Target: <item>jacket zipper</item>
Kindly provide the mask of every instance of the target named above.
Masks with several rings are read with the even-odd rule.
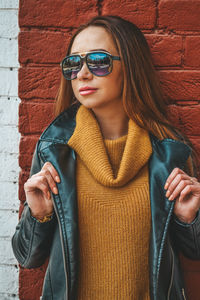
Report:
[[[58,213],[56,207],[53,197],[52,197],[54,209],[56,213],[57,218],[59,225],[59,229],[61,240],[61,244],[63,256],[64,264],[64,270],[66,281],[66,300],[69,300],[69,293],[68,293],[69,291],[68,278],[67,263],[65,255],[64,246],[63,237],[61,227],[61,225]]]
[[[173,277],[174,263],[174,257],[172,249],[171,249],[172,253],[172,259],[173,257],[172,266],[172,271],[170,283],[168,291],[167,300],[169,299],[169,295],[171,290]],[[173,203],[172,203],[167,219],[169,219],[171,217],[173,208]],[[156,285],[158,290],[158,281],[159,277],[160,265],[159,268],[159,272],[158,270]],[[161,259],[162,258],[162,254],[160,254]],[[160,250],[163,252],[163,249]],[[162,248],[164,247],[162,246],[161,246]],[[170,247],[171,248],[171,244]]]
[[[185,291],[183,287],[182,289],[182,293],[184,300],[186,300]]]
[[[167,300],[170,300],[170,294],[172,286],[173,281],[174,267],[174,254],[171,246],[170,244],[170,248],[172,255],[172,264],[171,277],[169,286]]]

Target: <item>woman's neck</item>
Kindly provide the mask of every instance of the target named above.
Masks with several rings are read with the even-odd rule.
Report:
[[[100,111],[92,110],[98,122],[104,139],[116,139],[128,133],[128,123],[129,119],[127,115],[124,110],[125,109],[115,109],[114,111],[112,110],[107,110],[106,112],[102,113]]]

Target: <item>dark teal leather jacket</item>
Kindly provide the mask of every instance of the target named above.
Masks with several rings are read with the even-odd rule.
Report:
[[[48,161],[52,163],[58,171],[61,181],[58,185],[59,195],[53,195],[53,200],[55,213],[51,221],[44,223],[40,223],[31,216],[27,203],[12,240],[13,250],[18,261],[24,268],[33,268],[41,266],[49,255],[49,262],[44,282],[42,300],[75,300],[77,291],[78,265],[79,258],[78,235],[78,224],[75,175],[76,169],[76,154],[67,144],[75,128],[75,118],[77,107],[73,106],[57,117],[54,121],[45,131],[40,138],[36,148],[32,164],[31,174],[39,172],[43,164]],[[153,152],[149,162],[150,186],[150,192],[152,223],[149,259],[150,265],[150,295],[152,300],[177,300],[186,299],[178,256],[179,251],[193,259],[200,259],[200,216],[190,225],[181,223],[173,217],[173,202],[169,202],[165,195],[164,184],[168,176],[174,167],[184,168],[191,151],[185,144],[169,139],[159,141],[155,137],[151,137]]]

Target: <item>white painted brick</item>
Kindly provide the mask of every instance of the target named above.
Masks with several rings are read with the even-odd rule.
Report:
[[[1,170],[0,175],[0,182],[3,181],[14,182],[12,181],[16,182],[18,181],[18,177],[20,169],[18,165],[18,154],[10,154],[0,153]]]
[[[16,38],[18,35],[19,28],[18,27],[18,10],[0,10],[0,37],[7,38]]]
[[[17,265],[18,263],[13,253],[11,243],[11,239],[8,239],[10,240],[0,238],[0,265],[4,264],[13,265]]]
[[[18,58],[18,45],[17,40],[13,39],[4,38],[0,38],[0,67],[19,67]]]
[[[7,68],[0,68],[0,95],[3,96],[17,96],[18,94],[18,70],[16,69],[11,70]]]
[[[17,210],[19,209],[20,202],[18,198],[18,182],[12,183],[14,182],[6,182],[1,181],[1,185],[0,204],[0,209],[4,209]]]
[[[13,266],[4,266],[0,265],[0,281],[1,293],[16,294],[18,293],[18,276],[19,270]]]
[[[13,8],[18,9],[19,1],[20,0],[0,0],[0,10],[1,8],[6,9],[4,8],[15,9]]]
[[[0,300],[8,300],[19,299],[18,292],[18,268],[16,269],[17,262],[12,252],[11,242],[11,238],[18,222],[18,213],[16,212],[19,208],[18,191],[18,178],[20,169],[18,165],[18,147],[20,134],[18,132],[18,107],[20,100],[18,97],[18,70],[19,65],[18,60],[18,41],[17,39],[19,30],[18,23],[18,12],[19,0],[0,0],[0,135],[1,139],[0,148],[0,167],[1,165],[0,180],[1,189],[0,198]],[[12,70],[9,68],[15,68]]]
[[[19,140],[20,136],[18,132],[18,128],[17,127],[5,126],[0,126],[0,136],[2,141],[6,141],[7,142],[0,143],[0,153],[4,152],[7,153],[14,153],[18,154],[19,150]]]
[[[15,231],[16,226],[18,222],[18,213],[14,212],[16,211],[4,210],[0,210],[0,236],[1,238],[5,238],[12,237]]]
[[[12,294],[8,295],[10,294],[0,293],[0,299],[3,300],[19,300],[19,296],[14,294]]]
[[[21,100],[17,97],[0,97],[0,126],[3,125],[16,126],[18,123],[18,108],[20,101]]]

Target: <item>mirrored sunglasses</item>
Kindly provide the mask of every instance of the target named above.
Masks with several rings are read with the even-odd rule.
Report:
[[[83,65],[84,61],[86,64],[90,72],[96,76],[105,76],[111,73],[112,71],[113,64],[112,63],[113,60],[120,60],[120,56],[114,56],[109,53],[101,51],[95,51],[93,52],[89,52],[87,53],[83,56],[77,54],[66,56],[61,63],[62,72],[65,79],[70,80],[72,80],[76,78],[78,73],[81,69]]]

